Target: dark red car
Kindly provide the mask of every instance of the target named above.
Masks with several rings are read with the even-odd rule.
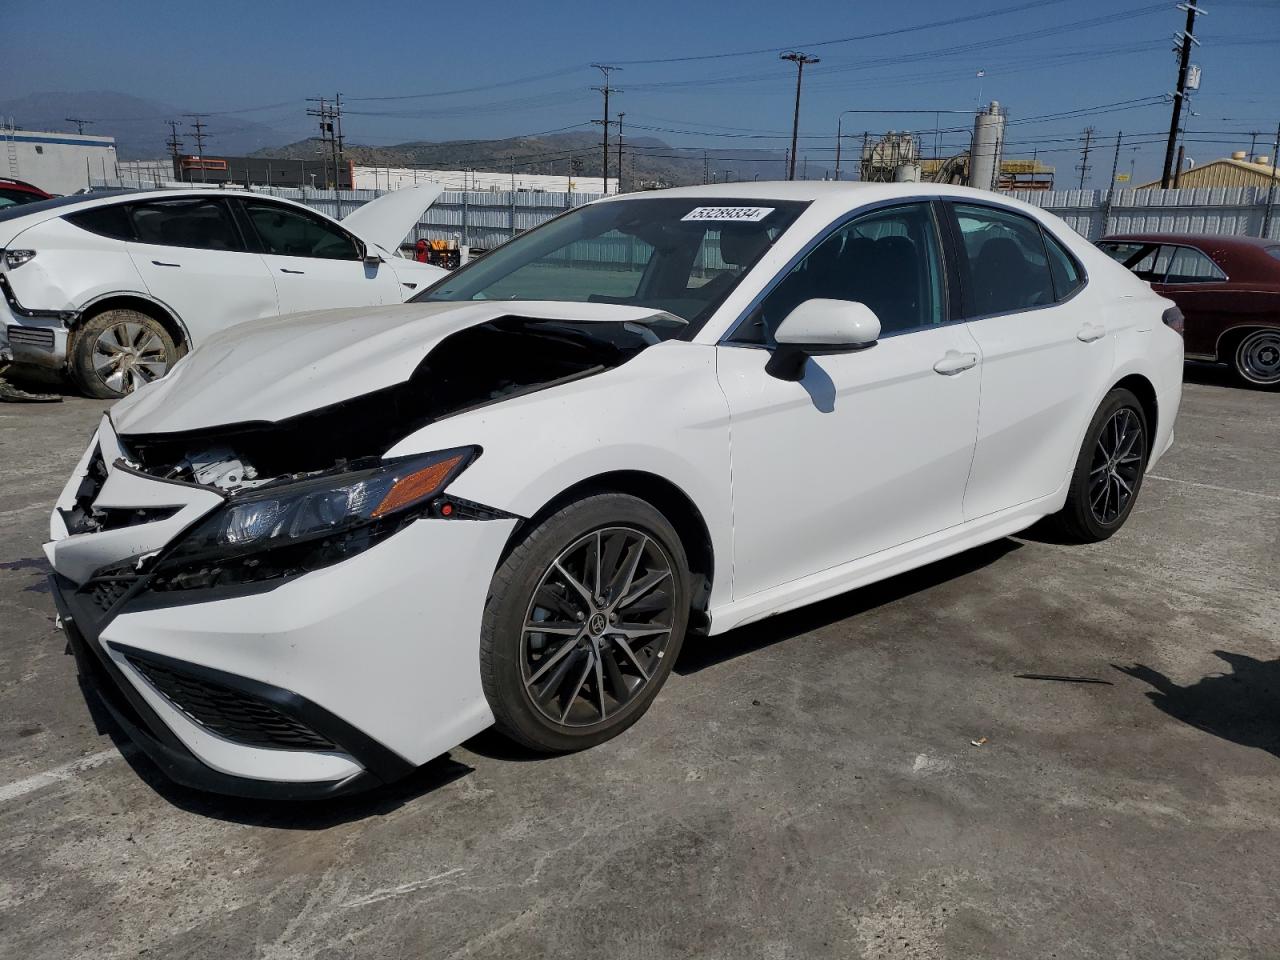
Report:
[[[1178,305],[1185,318],[1185,348],[1187,358],[1229,363],[1244,381],[1255,386],[1280,387],[1280,241],[1233,236],[1188,235],[1144,233],[1107,236],[1096,244]]]
[[[0,177],[0,210],[15,205],[35,202],[52,198],[52,195],[27,182],[10,178]]]

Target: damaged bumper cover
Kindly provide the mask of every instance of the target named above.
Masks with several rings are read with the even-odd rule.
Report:
[[[206,485],[157,478],[130,467],[109,418],[104,419],[51,517],[50,557],[55,600],[86,687],[92,688],[132,739],[174,780],[203,789],[246,796],[327,797],[394,780],[488,726],[493,721],[481,690],[477,644],[489,574],[518,519],[492,510],[416,514],[370,546],[314,569],[292,569],[258,580],[165,582],[164,561],[186,540],[240,501]]]

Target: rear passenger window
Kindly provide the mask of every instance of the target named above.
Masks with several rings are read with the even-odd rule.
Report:
[[[1164,282],[1168,284],[1201,283],[1227,280],[1226,274],[1205,254],[1193,247],[1173,247],[1173,254],[1169,262],[1168,270]]]
[[[1056,300],[1061,301],[1068,298],[1083,286],[1085,278],[1079,265],[1062,244],[1048,230],[1041,229],[1047,251]]]
[[[152,201],[132,205],[132,217],[138,240],[145,243],[221,251],[240,251],[244,249],[226,203],[214,197]]]
[[[65,219],[80,228],[95,234],[112,239],[129,241],[135,239],[133,228],[128,213],[127,206],[123,204],[116,204],[89,209],[68,215]]]
[[[997,208],[955,203],[953,207],[959,224],[968,266],[968,282],[966,286],[966,316],[982,316],[1026,310],[1055,303],[1054,286],[1045,245],[1038,223],[1025,216]]]

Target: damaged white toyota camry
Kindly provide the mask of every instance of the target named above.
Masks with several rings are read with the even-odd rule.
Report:
[[[722,632],[1011,534],[1050,514],[1073,539],[1100,541],[1126,522],[1147,470],[1171,444],[1183,369],[1177,309],[1050,214],[991,193],[916,184],[791,183],[689,188],[610,199],[568,212],[442,280],[407,305],[329,311],[246,323],[220,333],[105,415],[50,518],[54,595],[82,675],[134,739],[176,781],[248,796],[329,796],[393,780],[493,724],[539,751],[575,750],[614,737],[641,717],[666,681],[687,634]]]

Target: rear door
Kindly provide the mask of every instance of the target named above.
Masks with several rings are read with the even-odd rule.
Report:
[[[281,314],[321,309],[403,302],[399,283],[389,263],[365,263],[363,244],[340,226],[309,211],[263,198],[236,199],[244,213],[246,226],[260,245],[263,259],[275,281],[279,296]]]
[[[1245,303],[1243,299],[1223,295],[1228,276],[1207,254],[1190,246],[1162,244],[1159,260],[1164,269],[1160,279],[1152,283],[1154,291],[1175,301],[1184,315],[1185,327],[1184,339],[1186,352],[1206,357],[1215,357],[1218,335],[1235,321],[1234,312]]]
[[[982,353],[981,401],[974,461],[964,500],[964,519],[971,520],[1055,493],[1068,478],[1078,453],[1079,438],[1114,366],[1114,330],[1107,329],[1113,318],[1087,302],[1083,270],[1066,249],[1032,218],[1006,208],[983,204],[951,202],[968,326]]]
[[[199,196],[150,200],[128,204],[136,240],[126,246],[151,296],[171,308],[188,330],[194,346],[218,329],[237,323],[278,313],[277,289],[262,258],[249,250],[225,199],[218,197]]]

